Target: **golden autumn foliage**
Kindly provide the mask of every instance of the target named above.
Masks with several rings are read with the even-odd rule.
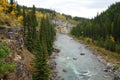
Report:
[[[13,11],[9,14],[14,15],[15,15],[15,11]]]
[[[14,3],[12,4],[9,3],[8,0],[0,0],[0,25],[1,25],[5,26],[3,25],[12,26],[13,27],[19,25],[23,25],[21,24],[23,20],[23,16],[21,15],[17,15],[18,13],[17,6],[18,5]],[[36,12],[36,16],[38,21],[40,22],[40,18],[44,16],[43,15],[41,12],[37,11]],[[31,12],[32,11],[28,9],[26,12],[27,13]]]
[[[36,11],[36,15],[38,19],[39,18],[43,17],[43,14],[40,12]]]
[[[14,4],[10,6],[14,7],[12,8],[16,8],[16,4]]]
[[[0,12],[3,12],[4,8],[0,5]]]
[[[21,22],[22,18],[23,17],[17,17],[16,14],[17,13],[16,10],[16,4],[11,4],[7,1],[9,0],[0,0],[0,25],[2,25],[13,26],[14,24],[14,26]],[[12,7],[12,11],[9,12],[9,8]]]
[[[7,0],[0,0],[0,11],[4,11],[9,9],[8,8],[10,5]]]
[[[110,40],[113,42],[115,42],[114,37],[112,36],[110,36]]]
[[[61,19],[66,20],[66,17],[58,13],[56,13],[56,17]]]
[[[19,16],[17,20],[18,22],[22,22],[23,20],[23,16]]]
[[[10,15],[9,14],[7,15],[3,13],[1,13],[0,16],[0,25],[3,24],[1,25],[5,25],[7,24],[5,23],[10,24],[12,20],[11,19]]]

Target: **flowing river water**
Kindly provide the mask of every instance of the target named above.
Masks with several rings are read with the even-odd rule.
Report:
[[[81,43],[76,41],[71,37],[65,34],[58,34],[57,32],[57,37],[55,42],[54,43],[56,47],[60,49],[59,55],[58,57],[57,55],[55,60],[57,64],[58,75],[62,77],[63,78],[65,79],[63,80],[112,80],[111,76],[106,72],[104,72],[105,66],[105,65],[100,62],[96,56],[97,55],[94,55],[92,50],[91,50],[85,45]]]

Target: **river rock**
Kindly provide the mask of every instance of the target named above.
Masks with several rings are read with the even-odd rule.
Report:
[[[104,70],[104,72],[111,72],[112,68],[111,66],[107,66]]]
[[[53,70],[57,68],[56,67],[57,63],[53,60],[49,61],[49,68]]]
[[[77,58],[73,58],[73,60],[77,60]]]
[[[49,58],[54,59],[56,58],[56,56],[52,56]]]
[[[108,69],[104,69],[104,72],[108,72],[109,70]]]
[[[88,73],[88,71],[87,71],[83,71],[79,73],[84,74]]]
[[[120,80],[120,77],[119,76],[115,76],[114,79],[115,80]]]
[[[120,68],[114,72],[114,80],[120,80]]]
[[[65,69],[63,69],[63,72],[67,72],[67,70]]]
[[[60,52],[60,50],[55,48],[53,48],[53,52],[58,53]]]
[[[85,53],[80,53],[80,55],[85,55]]]

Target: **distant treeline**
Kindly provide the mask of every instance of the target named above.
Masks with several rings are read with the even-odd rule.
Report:
[[[93,19],[84,21],[72,29],[71,34],[79,38],[82,37],[86,37],[91,38],[88,41],[93,43],[108,50],[113,51],[120,53],[120,2],[116,2],[118,3],[113,4],[105,11],[100,14],[99,14]]]
[[[76,21],[82,21],[87,20],[87,18],[79,17],[75,16],[75,17],[70,16],[72,15],[63,14],[65,13],[61,14],[62,15],[66,17],[66,19],[72,19]],[[44,13],[54,14],[59,13],[54,10],[42,8],[36,8],[36,10],[41,12]],[[31,9],[30,7],[29,9]]]

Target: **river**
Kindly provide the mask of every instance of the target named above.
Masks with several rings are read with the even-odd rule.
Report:
[[[58,57],[57,55],[55,60],[57,64],[58,75],[62,77],[63,78],[65,79],[63,80],[112,80],[112,79],[108,73],[106,72],[104,72],[105,66],[104,64],[100,62],[96,56],[97,55],[94,55],[92,50],[91,50],[85,45],[75,40],[71,37],[65,34],[61,34],[57,33],[56,41],[54,43],[55,46],[60,49],[59,55]]]

